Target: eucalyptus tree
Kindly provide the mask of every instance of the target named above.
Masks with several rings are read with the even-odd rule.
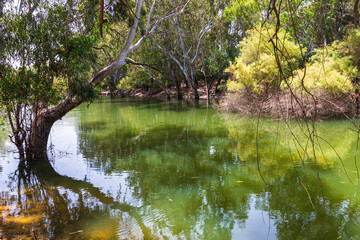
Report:
[[[195,80],[195,71],[196,61],[200,54],[200,49],[204,39],[213,26],[213,18],[209,16],[206,10],[204,0],[200,1],[195,1],[191,2],[191,6],[186,12],[186,14],[176,16],[171,19],[172,23],[168,22],[161,25],[162,31],[155,35],[151,36],[155,46],[159,49],[177,64],[189,86],[192,88],[195,99],[199,99],[199,96]],[[170,3],[175,9],[177,6],[176,1],[172,0]]]
[[[45,1],[24,0],[18,2],[18,6],[14,6],[14,1],[6,1],[5,10],[1,19],[2,31],[1,39],[5,44],[4,51],[0,53],[3,60],[0,85],[0,99],[3,111],[7,116],[11,130],[11,139],[18,149],[20,158],[30,161],[42,158],[46,158],[48,137],[53,124],[74,108],[83,102],[90,102],[96,95],[95,88],[106,78],[126,64],[126,58],[128,54],[136,50],[146,38],[153,34],[160,22],[183,13],[188,3],[182,4],[178,8],[168,10],[167,14],[155,19],[152,13],[161,6],[155,1],[145,10],[147,17],[142,14],[143,0],[129,1],[127,7],[132,15],[123,45],[113,62],[99,70],[90,66],[96,66],[96,55],[92,49],[99,39],[97,21],[98,1],[93,0]],[[145,31],[136,36],[138,25],[145,18]],[[135,10],[131,9],[135,4]]]

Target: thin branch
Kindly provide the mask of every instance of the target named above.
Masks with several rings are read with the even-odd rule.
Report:
[[[157,20],[154,24],[150,31],[148,32],[137,41],[130,49],[130,51],[133,51],[139,47],[143,41],[155,32],[159,24],[163,21],[167,19],[181,14],[184,13],[185,9],[190,1],[191,0],[188,0],[181,10],[178,12],[173,13],[163,17]],[[151,15],[150,13],[149,15]]]
[[[148,15],[147,23],[146,28],[146,32],[149,32],[149,29],[151,17],[153,10],[155,6],[156,0],[154,0],[152,5],[150,9],[150,11]]]
[[[155,67],[147,64],[141,63],[139,63],[129,58],[126,58],[126,62],[131,64],[140,66],[141,68],[157,82],[159,83],[159,84],[162,88],[167,96],[168,99],[170,99],[170,96],[169,91],[167,87],[164,83],[160,82],[162,81],[156,77],[151,71],[146,68],[144,67],[146,67],[150,68],[159,72],[163,77],[164,78],[162,71]]]
[[[125,61],[126,61],[126,63],[135,65],[144,66],[148,67],[156,71],[157,71],[162,74],[162,71],[155,67],[148,64],[142,63],[137,62],[132,59],[127,57]]]
[[[191,61],[192,65],[193,64],[197,57],[199,50],[200,47],[202,43],[203,37],[205,36],[206,32],[208,32],[212,27],[213,26],[209,23],[208,23],[203,30],[203,31],[199,39],[196,50],[195,54],[192,60]]]

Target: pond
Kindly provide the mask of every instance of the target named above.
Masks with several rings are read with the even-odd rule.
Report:
[[[270,239],[360,239],[360,195],[357,191],[359,178],[355,156],[358,136],[348,121],[326,121],[316,123],[315,132],[310,123],[295,121],[286,122],[267,119],[245,118],[235,114],[220,112],[205,104],[182,101],[165,102],[154,100],[104,98],[88,106],[84,103],[55,124],[51,133],[49,147],[49,161],[42,163],[32,171],[24,171],[4,130],[0,138],[1,151],[0,166],[0,238],[41,239]]]

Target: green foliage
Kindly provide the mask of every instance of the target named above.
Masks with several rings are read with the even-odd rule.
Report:
[[[311,57],[310,62],[306,64],[306,68],[296,71],[294,75],[295,76],[291,84],[294,88],[304,91],[303,85],[307,91],[313,92],[318,91],[324,91],[334,95],[346,93],[353,88],[351,80],[354,78],[359,77],[359,72],[353,64],[352,60],[353,56],[345,56],[344,53],[345,48],[343,47],[346,42],[340,43],[334,42],[332,45],[325,48],[320,48],[315,50],[315,54]]]
[[[266,10],[268,6],[268,1],[243,0],[231,0],[227,5],[224,11],[224,15],[225,23],[227,22],[231,23],[229,26],[229,30],[235,35],[241,34],[243,38],[246,32],[246,31],[250,29],[254,24],[258,24],[261,18],[261,12]]]
[[[355,66],[359,69],[360,69],[360,29],[353,29],[355,30],[351,30],[346,37],[343,44],[341,45],[343,54],[351,56],[350,57],[350,58]]]
[[[274,45],[270,41],[274,35],[275,31],[273,28],[261,28],[261,33],[256,29],[248,31],[248,37],[243,40],[239,43],[240,47],[240,54],[226,71],[232,75],[232,81],[228,81],[228,90],[235,91],[245,87],[249,91],[260,93],[277,88],[283,79],[283,76],[288,77],[290,76],[293,70],[297,69],[300,65],[301,55],[300,46],[295,44],[290,37],[285,32],[280,30],[278,33],[278,40],[273,39],[278,48],[277,53],[283,75],[281,75],[276,58]]]
[[[216,50],[212,52],[212,53],[205,61],[206,73],[211,79],[215,80],[223,78],[227,76],[226,72],[225,74],[225,69],[228,68],[231,61],[234,61],[236,55],[238,51],[239,50],[235,47],[228,47],[225,52],[221,52],[220,50]]]
[[[333,0],[313,1],[301,0],[299,1],[289,1],[286,8],[281,11],[281,21],[282,27],[293,36],[297,35],[300,41],[309,48],[320,47],[331,43],[336,40],[341,40],[346,32],[347,25],[353,21],[353,2],[341,0]]]
[[[63,98],[68,95],[81,98],[86,101],[91,101],[95,96],[93,87],[88,85],[91,72],[91,66],[97,58],[92,49],[98,38],[90,33],[84,35],[83,33],[89,25],[83,23],[84,30],[80,26],[74,27],[76,19],[70,19],[67,6],[51,2],[43,2],[34,12],[30,14],[26,11],[18,11],[15,9],[9,9],[4,15],[1,22],[8,33],[4,38],[5,47],[4,54],[5,67],[3,73],[0,83],[0,99],[3,105],[11,105],[15,103],[23,103],[27,105],[39,104],[40,103],[44,106],[56,104]]]
[[[118,83],[117,88],[122,89],[132,90],[138,87],[143,87],[141,86],[149,85],[150,80],[151,82],[150,78],[144,71],[140,70],[141,69],[137,67],[133,67],[129,69],[128,69],[127,73],[125,77],[119,80],[119,85]]]

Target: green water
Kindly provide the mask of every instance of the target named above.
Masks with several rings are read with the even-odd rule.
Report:
[[[243,118],[235,114],[221,113],[206,105],[187,102],[169,102],[129,99],[102,99],[89,106],[83,105],[71,112],[55,125],[50,137],[49,161],[32,168],[19,166],[5,133],[1,136],[0,181],[0,237],[6,238],[31,239],[35,236],[39,239],[294,239],[360,239],[360,191],[357,195],[358,174],[354,157],[357,141],[357,135],[348,121],[329,121],[316,123],[315,133],[310,124],[294,121],[288,122],[265,119]],[[313,145],[309,140],[308,135],[315,136]]]

